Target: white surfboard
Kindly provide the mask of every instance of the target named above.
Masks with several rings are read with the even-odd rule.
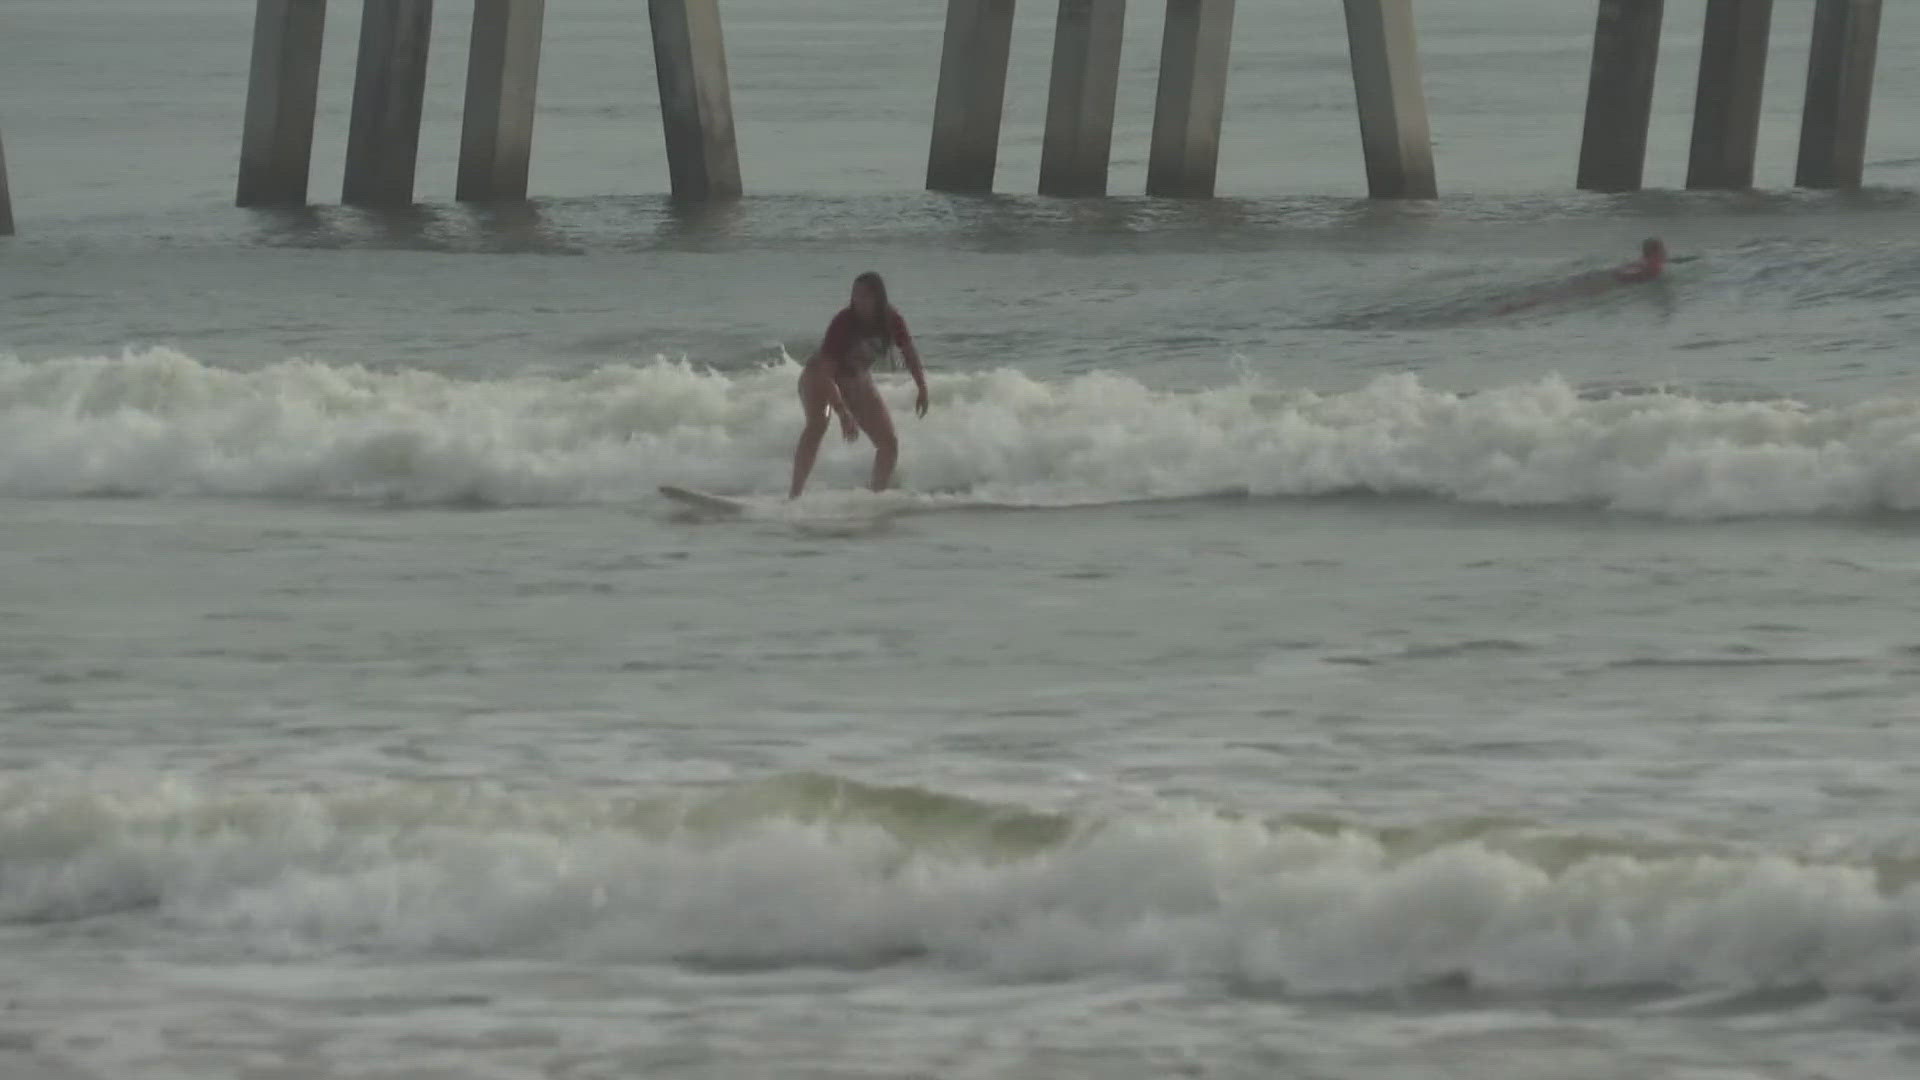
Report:
[[[918,495],[898,490],[877,494],[864,489],[818,489],[797,502],[771,496],[728,497],[665,483],[656,487],[661,496],[696,515],[711,518],[750,518],[788,524],[804,529],[869,528],[887,523],[897,517],[960,510],[1017,510],[1034,508],[1018,504]]]
[[[680,504],[709,514],[728,515],[740,515],[748,509],[747,504],[741,501],[672,485],[660,485],[658,490],[661,495]]]

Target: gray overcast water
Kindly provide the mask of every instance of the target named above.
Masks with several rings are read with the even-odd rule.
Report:
[[[1217,201],[1035,199],[1053,5],[1022,3],[999,188],[988,200],[921,194],[943,9],[938,0],[725,0],[747,200],[704,210],[667,203],[647,22],[639,0],[552,0],[530,207],[474,211],[451,202],[470,3],[440,3],[417,208],[401,214],[230,209],[253,7],[241,0],[0,0],[0,112],[21,235],[0,245],[0,1066],[7,1080],[1280,1077],[1325,1080],[1891,1080],[1920,1070],[1920,553],[1920,384],[1913,373],[1920,264],[1920,5],[1888,4],[1865,192],[1789,191],[1812,3],[1779,0],[1757,194],[1681,194],[1702,5],[1670,4],[1646,194],[1572,193],[1593,4],[1474,0],[1419,5],[1443,201],[1402,206],[1366,202],[1339,4],[1242,2]],[[904,376],[885,382],[903,437],[901,491],[860,494],[868,450],[829,440],[809,499],[781,503],[798,415],[793,379],[857,271],[883,270],[932,367],[933,412],[915,421]],[[1161,22],[1156,3],[1130,10],[1112,190],[1141,191]],[[314,197],[337,202],[359,4],[330,10]],[[1659,284],[1500,310],[1634,252],[1653,233],[1689,260]],[[664,482],[740,497],[740,516],[694,519],[654,494]]]

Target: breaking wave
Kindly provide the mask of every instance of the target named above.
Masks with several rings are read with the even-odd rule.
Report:
[[[1440,986],[1466,992],[1693,994],[1858,993],[1907,1000],[1920,980],[1920,894],[1911,863],[1886,854],[1817,861],[1764,852],[1652,844],[1482,822],[1393,830],[1331,820],[1262,819],[1191,806],[1091,818],[811,774],[638,796],[572,791],[532,794],[422,785],[317,794],[240,793],[173,783],[53,783],[21,777],[0,779],[0,922],[59,926],[103,915],[149,919],[229,947],[295,956],[370,951],[411,956],[528,957],[745,969],[926,963],[1014,981],[1123,975],[1224,980],[1256,992],[1313,995],[1393,993]]]
[[[1169,392],[1103,372],[1047,383],[1007,369],[939,376],[934,414],[907,427],[902,480],[908,498],[1050,506],[1219,495],[1312,496],[1354,493],[1427,497],[1498,506],[1586,506],[1688,519],[1920,510],[1920,398],[1891,397],[1828,408],[1785,400],[1726,402],[1660,392],[1593,398],[1555,377],[1463,395],[1427,388],[1411,375],[1385,377],[1352,392],[1318,393],[1267,385],[1254,377],[1203,391]],[[521,377],[465,381],[421,371],[383,371],[294,360],[244,372],[211,367],[172,350],[32,363],[0,359],[0,493],[15,496],[207,496],[385,500],[405,504],[523,505],[640,502],[664,482],[743,496],[782,490],[797,417],[792,363],[728,375],[667,361],[603,368],[576,378]],[[830,440],[818,474],[820,486],[857,486],[868,456]]]

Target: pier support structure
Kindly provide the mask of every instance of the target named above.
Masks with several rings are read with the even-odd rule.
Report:
[[[1165,197],[1210,197],[1214,194],[1236,0],[1168,0],[1149,161],[1147,195]]]
[[[349,132],[343,202],[352,205],[387,208],[412,205],[434,0],[365,0]]]
[[[1345,0],[1352,67],[1370,196],[1377,198],[1432,199],[1438,196],[1427,107],[1423,86],[1413,14],[1413,0]]]
[[[327,0],[258,0],[244,121],[237,198],[238,206],[302,206],[307,200]]]
[[[1774,0],[1708,0],[1687,181],[1688,189],[1745,190],[1753,183]]]
[[[717,0],[648,0],[664,132],[674,199],[686,201],[722,200],[740,197],[743,188],[739,164],[722,25]]]
[[[1605,192],[1637,191],[1642,185],[1665,0],[1599,0],[1599,7],[1577,183],[1582,190]]]
[[[527,197],[546,0],[476,0],[470,55],[456,198],[461,201],[519,201]]]
[[[0,141],[0,236],[10,236],[15,232],[7,173],[4,144]]]
[[[1106,194],[1119,74],[1126,0],[1060,0],[1058,14],[1039,185],[1040,194],[1060,196],[1097,196]]]
[[[926,183],[928,190],[961,193],[988,193],[993,189],[1013,28],[1015,0],[948,0],[947,12]]]
[[[1866,157],[1866,145],[1882,9],[1882,0],[1820,0],[1816,11],[1796,178],[1797,186],[1812,188],[1852,188],[1862,184]]]

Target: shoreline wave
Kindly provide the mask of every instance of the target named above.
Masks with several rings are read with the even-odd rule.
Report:
[[[345,793],[237,793],[173,782],[87,786],[16,777],[0,781],[0,922],[58,927],[105,916],[155,919],[177,932],[293,957],[355,952],[444,957],[541,957],[740,970],[926,963],[1018,982],[1113,975],[1224,980],[1254,992],[1333,997],[1443,988],[1481,993],[1578,994],[1630,992],[1759,994],[1802,990],[1906,1000],[1920,988],[1920,887],[1893,854],[1850,862],[1563,833],[1492,820],[1389,829],[1333,820],[1265,819],[1192,806],[1096,818],[1047,812],[910,787],[876,787],[837,777],[802,775],[637,797],[588,792],[517,793],[405,784]]]

